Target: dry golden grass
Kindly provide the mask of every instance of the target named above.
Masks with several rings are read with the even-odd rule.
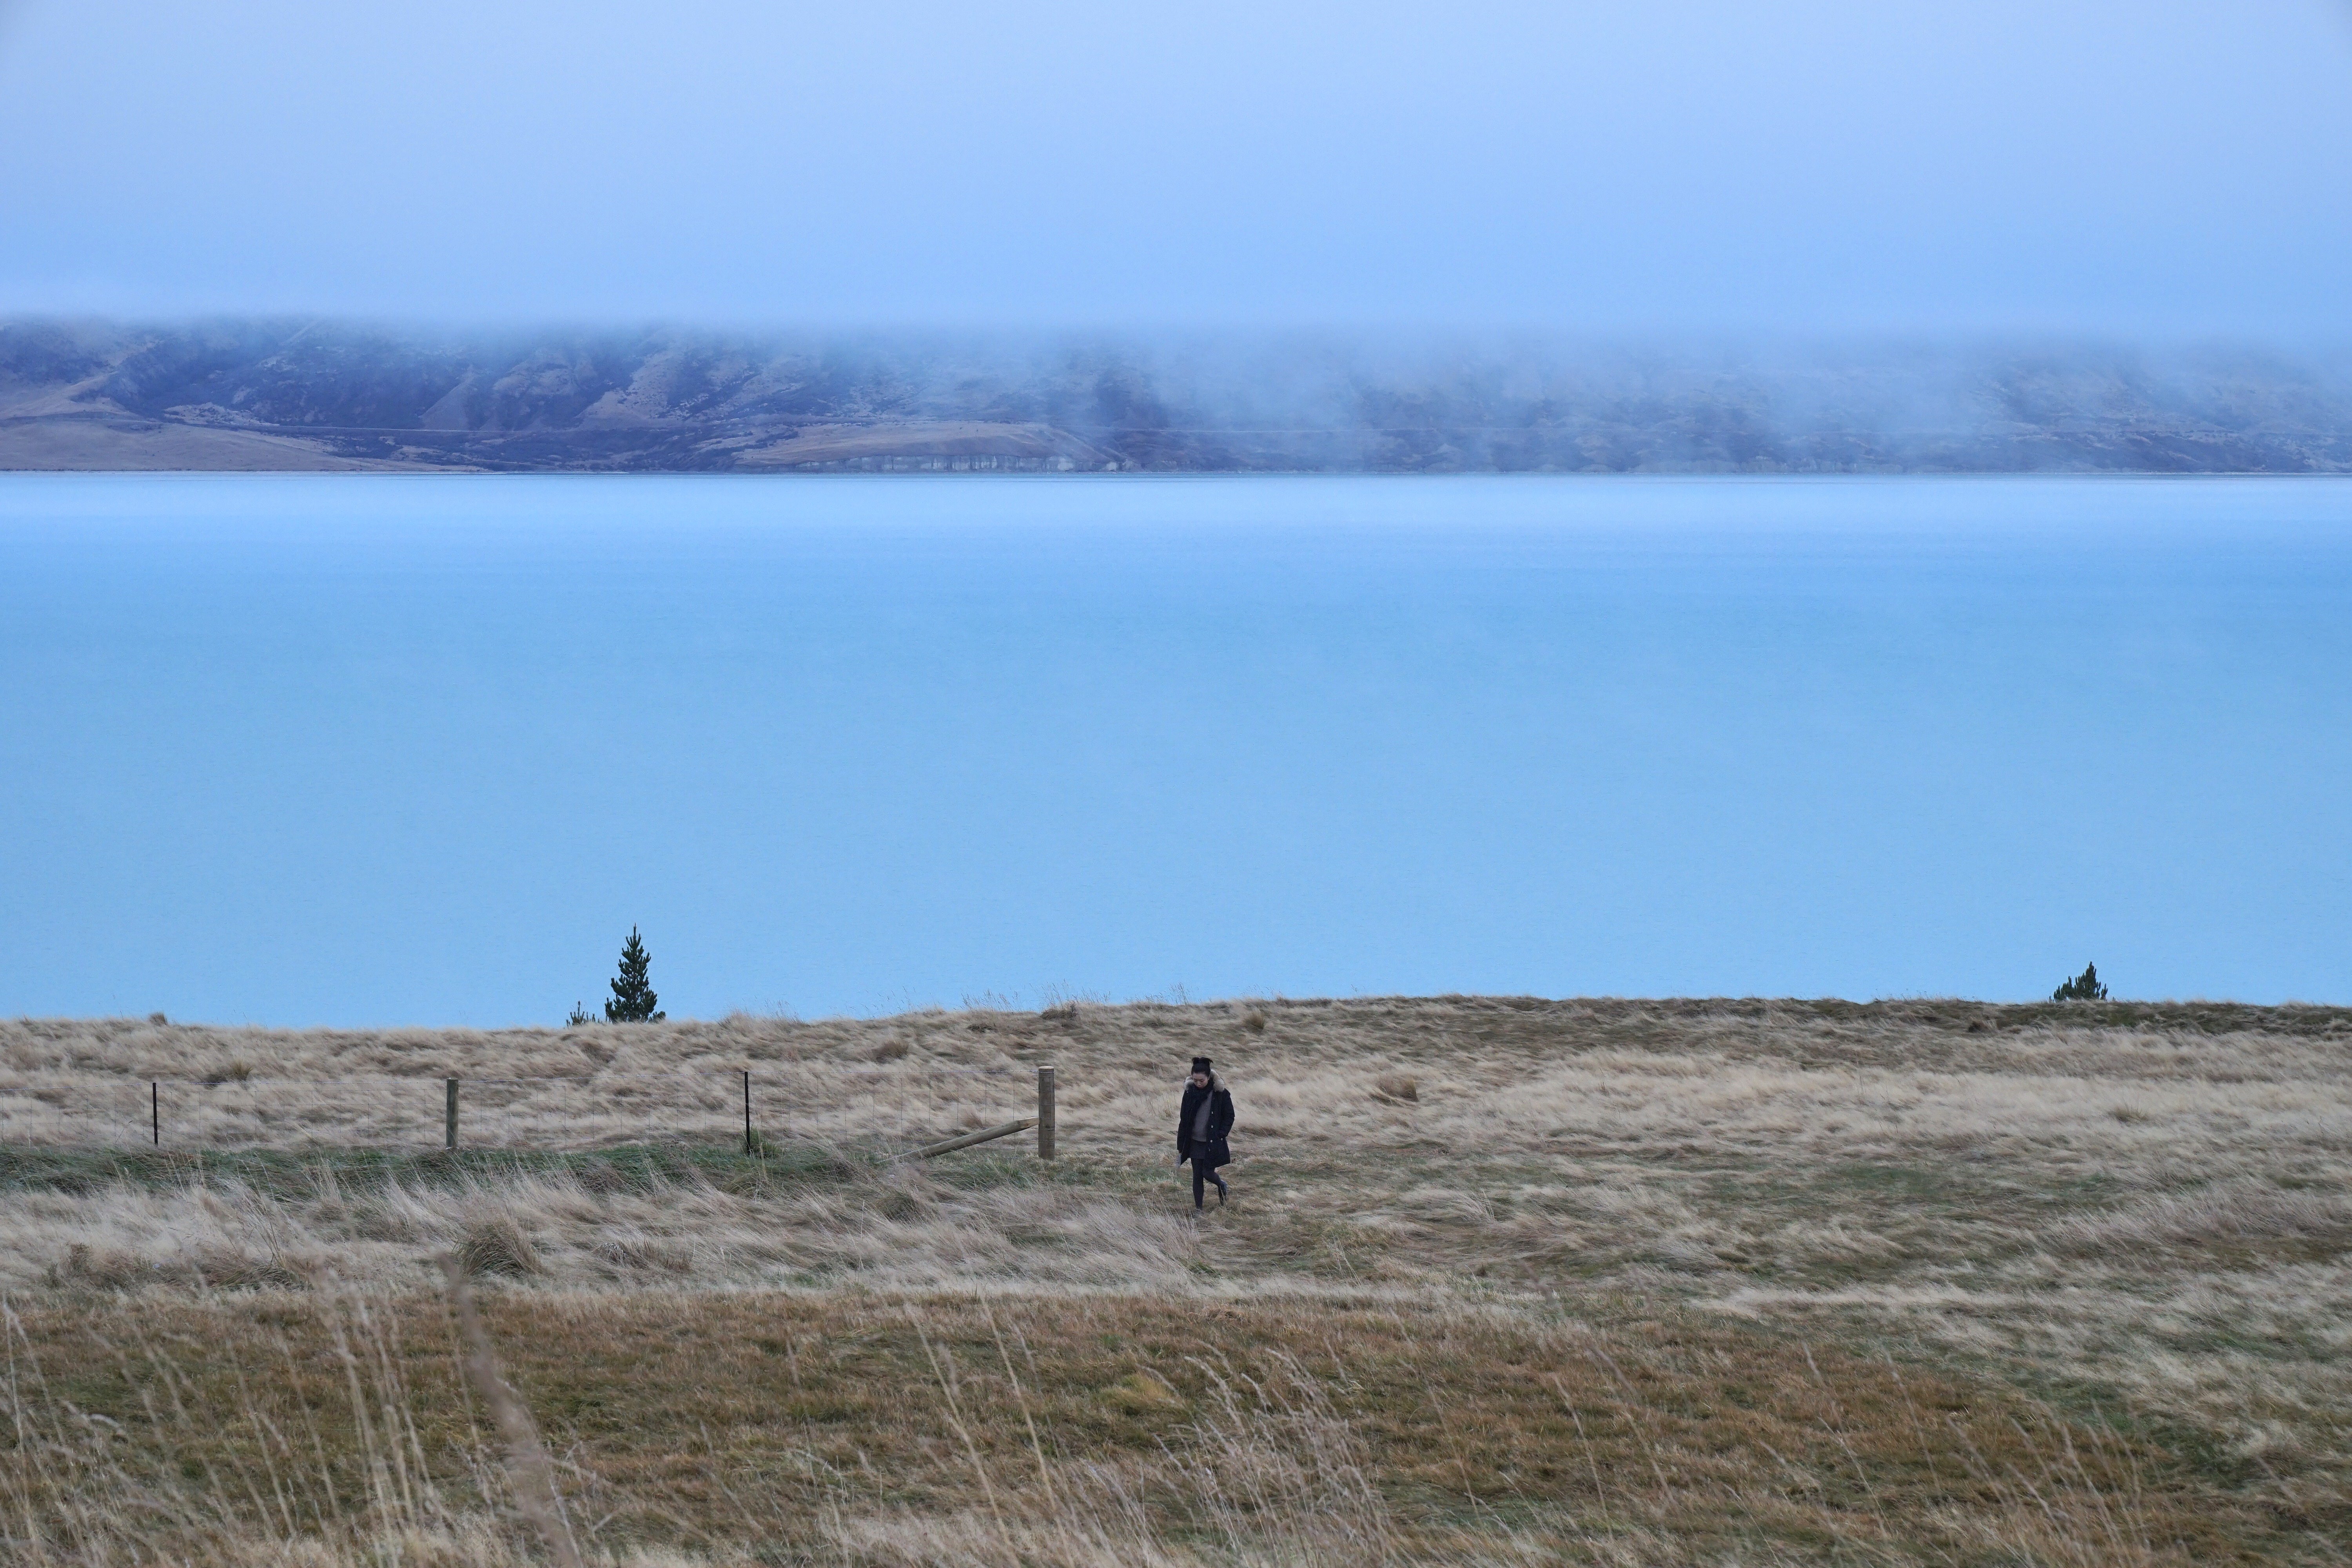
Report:
[[[2011,1393],[1695,1319],[1594,1324],[1486,1310],[1315,1301],[1207,1307],[1115,1297],[1064,1300],[675,1293],[512,1292],[488,1303],[488,1331],[562,1464],[571,1529],[608,1555],[661,1547],[707,1557],[889,1563],[1066,1561],[1705,1561],[1814,1557],[1839,1549],[1882,1561],[1944,1561],[2003,1551],[2050,1561],[2180,1563],[2228,1552],[2261,1529],[2245,1505],[2218,1500],[2158,1444],[2068,1421]],[[6,1501],[59,1558],[132,1534],[215,1553],[290,1541],[357,1555],[386,1539],[499,1541],[491,1518],[510,1490],[488,1439],[490,1417],[456,1371],[455,1329],[438,1299],[341,1297],[142,1300],[99,1326],[72,1306],[26,1309],[9,1326],[36,1461],[19,1447]],[[141,1500],[132,1520],[92,1517],[77,1505],[91,1496]]]
[[[409,1347],[402,1388],[451,1377],[434,1257],[451,1251],[489,1284],[490,1327],[579,1485],[614,1499],[601,1545],[845,1562],[1742,1561],[2118,1562],[2229,1553],[2331,1562],[2352,1544],[2352,1012],[2206,1005],[1570,1002],[1441,998],[923,1013],[872,1021],[764,1019],[502,1033],[276,1033],[108,1022],[0,1024],[0,1276],[42,1357],[59,1355],[96,1300],[183,1366],[228,1354],[257,1312],[278,1312],[290,1337],[361,1300]],[[1215,1056],[1239,1105],[1235,1205],[1195,1225],[1171,1161],[1175,1085],[1192,1054]],[[814,1347],[871,1344],[839,1421],[754,1419],[730,1404],[735,1379],[775,1392],[763,1337],[806,1379]],[[908,1164],[894,1151],[1028,1111],[1041,1061],[1058,1066],[1060,1162],[1043,1168],[1016,1142]],[[496,1484],[477,1478],[411,1533],[509,1552]],[[1250,1457],[1261,1500],[1223,1513],[1190,1463],[1203,1440]],[[149,1078],[218,1080],[167,1089],[164,1154],[86,1152],[144,1139]],[[467,1078],[467,1155],[438,1155],[443,1074]],[[736,1155],[743,1066],[753,1070],[768,1156]],[[1023,1413],[973,1316],[994,1310],[1034,1405]],[[481,1456],[419,1414],[427,1469]],[[635,1414],[607,1430],[565,1403],[591,1384]],[[1917,1394],[1928,1385],[2011,1435],[1946,1422]],[[1263,1386],[1225,1411],[1206,1394],[1210,1373]]]

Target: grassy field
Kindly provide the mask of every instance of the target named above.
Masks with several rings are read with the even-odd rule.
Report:
[[[0,1246],[13,1424],[0,1438],[0,1540],[16,1561],[488,1563],[544,1556],[507,1445],[465,1378],[441,1255],[471,1272],[488,1340],[554,1460],[565,1525],[588,1559],[837,1563],[2339,1563],[2352,1548],[2351,1010],[2201,1005],[1570,1001],[1434,998],[932,1012],[863,1021],[764,1019],[512,1032],[267,1033],[114,1020],[0,1024]],[[1216,1056],[1238,1100],[1234,1204],[1195,1221],[1171,1155],[1175,1085],[1192,1054]],[[911,1162],[913,1143],[1027,1111],[1038,1062],[1057,1066],[1061,1159],[1042,1165],[1019,1139]],[[467,1149],[439,1151],[443,1075],[466,1078]],[[741,1068],[752,1070],[763,1148],[740,1152]],[[146,1147],[150,1079],[164,1079],[164,1147]]]

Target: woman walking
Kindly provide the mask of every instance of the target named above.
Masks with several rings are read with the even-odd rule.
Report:
[[[1234,1121],[1231,1096],[1213,1073],[1210,1058],[1193,1058],[1191,1076],[1183,1094],[1177,1130],[1178,1166],[1190,1160],[1193,1166],[1192,1187],[1196,1212],[1203,1208],[1206,1184],[1214,1184],[1223,1206],[1228,1195],[1228,1185],[1217,1171],[1232,1161],[1226,1139]]]

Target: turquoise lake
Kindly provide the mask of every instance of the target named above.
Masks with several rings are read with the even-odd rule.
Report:
[[[633,922],[670,1014],[877,1012],[987,997],[1496,993],[2039,996],[2092,959],[2119,995],[2347,1001],[2352,977],[2352,479],[121,476],[0,475],[0,1011],[289,1024],[551,1024],[603,989]]]

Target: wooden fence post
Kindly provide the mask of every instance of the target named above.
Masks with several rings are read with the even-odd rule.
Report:
[[[445,1079],[446,1096],[445,1119],[445,1149],[454,1152],[457,1147],[459,1080],[456,1076]]]
[[[1037,1115],[1038,1155],[1041,1160],[1050,1162],[1055,1158],[1055,1068],[1043,1065],[1037,1070]]]
[[[919,1148],[913,1152],[918,1157],[929,1158],[1007,1136],[1027,1129],[1034,1124],[1034,1118],[1023,1118],[997,1126],[964,1134],[961,1136]]]

